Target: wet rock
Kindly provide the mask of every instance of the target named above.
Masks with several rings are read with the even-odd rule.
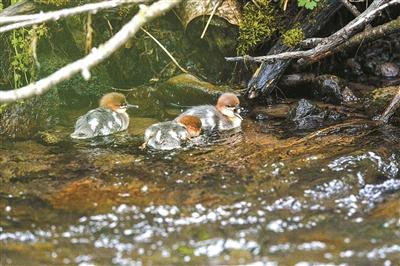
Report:
[[[220,94],[228,90],[228,87],[217,86],[208,82],[203,81],[192,75],[188,74],[182,74],[172,78],[167,81],[156,86],[144,86],[136,87],[120,91],[126,94],[128,102],[139,105],[139,108],[129,112],[134,117],[152,117],[160,121],[174,118],[181,113],[184,109],[194,105],[209,104],[215,104],[217,99]]]
[[[338,121],[346,117],[347,116],[347,112],[336,110],[333,105],[329,105],[321,103],[313,103],[305,99],[301,99],[293,107],[290,111],[287,119],[295,125],[295,129],[306,130],[320,127],[327,123]]]
[[[139,105],[138,109],[132,111],[131,115],[135,117],[141,116],[144,117],[152,117],[158,119],[159,121],[174,118],[185,108],[195,105],[206,104],[214,104],[216,101],[219,95],[228,89],[227,87],[222,87],[203,81],[192,75],[188,74],[182,74],[172,78],[165,82],[157,86],[143,86],[131,88],[126,94],[128,102]]]
[[[13,139],[20,138],[31,138],[40,130],[42,130],[52,126],[58,119],[57,115],[59,103],[59,99],[57,94],[55,91],[51,91],[44,95],[28,99],[22,102],[18,102],[9,104],[0,109],[0,135]]]
[[[214,103],[220,94],[226,91],[228,91],[228,87],[223,87],[214,85],[208,82],[203,81],[196,77],[192,75],[188,74],[182,74],[169,79],[157,92],[157,97],[161,98],[165,101],[179,105],[191,105],[206,104],[210,104]]]
[[[377,66],[376,70],[376,74],[385,78],[395,78],[399,73],[399,67],[395,64],[390,62],[386,62]]]
[[[314,91],[314,95],[318,98],[325,102],[336,103],[349,102],[356,101],[357,97],[354,94],[349,87],[347,87],[345,82],[336,76],[330,75],[322,75],[317,77],[316,82],[316,86]]]
[[[290,112],[288,119],[294,123],[297,129],[303,130],[306,129],[310,129],[315,128],[321,126],[324,120],[327,115],[327,113],[317,106],[308,101],[304,99],[300,99]]]
[[[196,77],[190,74],[181,74],[166,80],[166,84],[173,86],[173,87],[186,88],[193,90],[199,90],[205,93],[210,94],[218,94],[220,93],[224,90],[208,82],[203,81]]]

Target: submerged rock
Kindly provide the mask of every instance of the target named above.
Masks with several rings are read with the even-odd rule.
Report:
[[[332,122],[337,121],[347,116],[343,113],[341,113],[336,111],[331,108],[326,108],[320,107],[316,104],[312,103],[305,99],[301,99],[290,111],[288,118],[290,122],[294,123],[296,129],[303,130],[307,130],[317,128],[322,126],[326,122]]]
[[[37,135],[39,142],[45,145],[57,145],[69,139],[69,132],[65,132],[65,128],[56,128],[54,129],[46,130],[37,132]]]
[[[327,114],[322,109],[308,101],[304,99],[300,99],[290,112],[288,119],[294,123],[297,129],[303,130],[306,129],[310,129],[322,126],[322,124]]]
[[[250,117],[251,117],[257,120],[279,119],[283,119],[287,118],[290,110],[290,105],[288,104],[275,104],[277,105],[267,106],[268,107],[261,106],[254,108],[250,113]]]

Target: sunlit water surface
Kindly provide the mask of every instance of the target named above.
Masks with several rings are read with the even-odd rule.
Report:
[[[0,151],[1,184],[0,191],[0,223],[1,265],[112,265],[208,264],[289,265],[339,264],[356,265],[400,265],[400,130],[389,126],[383,127],[366,120],[347,121],[339,125],[316,131],[289,136],[283,122],[245,120],[241,132],[231,132],[198,140],[192,146],[173,152],[161,153],[139,150],[144,129],[156,120],[135,112],[128,132],[89,141],[71,141],[68,136],[73,126],[67,126],[59,130],[63,140],[53,145],[45,145],[38,139],[12,142],[2,140]],[[76,114],[71,112],[65,125],[73,125]]]

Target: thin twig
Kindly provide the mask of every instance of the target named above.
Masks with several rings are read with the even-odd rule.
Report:
[[[53,20],[55,21],[63,17],[66,17],[78,14],[90,12],[95,13],[101,10],[115,8],[115,7],[127,4],[135,4],[148,2],[150,0],[111,0],[97,3],[93,3],[71,8],[54,11],[45,13],[41,13],[29,15],[9,16],[10,17],[0,16],[0,25],[3,24],[13,23],[5,26],[0,27],[0,33],[5,32],[23,27],[39,24],[44,22]]]
[[[149,36],[156,44],[160,46],[160,47],[170,58],[173,62],[181,71],[185,73],[189,73],[186,69],[181,66],[180,65],[177,61],[167,49],[151,34],[143,28],[140,29]]]
[[[223,0],[219,0],[215,5],[205,26],[205,28],[204,28],[202,33],[200,39],[203,39],[208,28],[212,19],[221,3],[222,3]]]
[[[360,15],[361,14],[359,10],[351,3],[347,0],[341,0],[341,1],[346,8],[356,17]],[[368,29],[370,29],[372,26],[369,24],[367,24],[366,27]]]
[[[367,43],[387,35],[400,31],[400,15],[399,17],[384,24],[374,27],[369,30],[365,30],[362,32],[358,33],[342,44],[318,56],[318,58],[312,59],[305,59],[303,58],[299,59],[297,63],[304,66],[315,62],[316,61],[329,56],[333,54],[338,53],[349,50],[356,46],[360,46],[357,48],[360,48],[363,43]],[[357,55],[358,49],[356,53]]]
[[[135,35],[138,30],[145,24],[157,17],[163,14],[178,4],[182,0],[161,0],[149,6],[141,5],[138,13],[128,22],[112,37],[106,42],[97,48],[93,48],[91,52],[86,56],[63,67],[52,74],[36,82],[18,89],[4,91],[0,89],[0,102],[11,102],[37,95],[41,95],[59,83],[70,78],[77,73],[81,72],[85,79],[90,78],[90,68],[94,67],[109,57],[113,53],[127,42],[131,38]]]
[[[85,54],[88,54],[92,48],[93,46],[93,32],[92,21],[92,17],[91,13],[88,13],[87,17],[86,26],[86,33],[85,50]]]
[[[341,0],[341,1],[346,8],[356,17],[360,15],[361,14],[357,8],[347,0]]]

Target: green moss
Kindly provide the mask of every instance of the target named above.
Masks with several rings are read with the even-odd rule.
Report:
[[[282,43],[287,46],[291,48],[295,46],[299,43],[304,39],[304,32],[298,27],[296,27],[285,32],[282,36]]]
[[[184,256],[189,255],[187,256],[192,256],[194,253],[194,249],[190,247],[186,246],[180,246],[179,248],[178,246],[177,252],[182,255]]]
[[[6,83],[13,84],[14,89],[15,88],[21,87],[35,80],[37,67],[34,57],[34,52],[32,43],[39,40],[47,35],[48,28],[44,25],[40,25],[31,29],[21,28],[13,31],[9,36],[8,40],[4,39],[5,42],[9,42],[6,46],[5,53],[9,54],[10,61],[1,64],[1,68],[5,70],[3,73],[10,72],[10,75],[3,75],[10,80],[3,81]]]
[[[239,37],[237,51],[238,54],[246,54],[251,49],[272,37],[274,33],[276,33],[278,29],[278,23],[275,9],[269,0],[259,0],[247,3],[244,7],[243,14],[243,19],[239,26]]]
[[[69,1],[67,0],[36,0],[33,2],[46,5],[60,6],[64,6],[67,5]]]
[[[7,103],[3,103],[5,104],[0,104],[0,115],[5,111],[8,105]]]
[[[52,6],[60,7],[71,6],[81,4],[79,3],[83,1],[75,0],[34,0],[34,2],[41,5]]]

